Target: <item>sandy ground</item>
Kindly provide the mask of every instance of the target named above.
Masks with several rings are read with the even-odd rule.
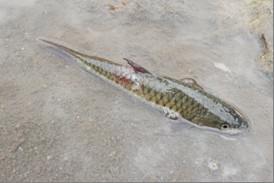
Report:
[[[77,0],[72,1],[0,0],[0,160],[0,181],[273,181],[273,74],[272,70],[273,56],[272,1],[240,1],[236,0],[226,1],[167,1],[163,0],[151,1],[99,1]],[[196,128],[179,127],[175,132],[172,123],[159,112],[97,78],[79,69],[66,60],[71,58],[61,56],[36,41],[38,37],[54,39],[74,48],[124,64],[122,57],[132,59],[152,72],[176,78],[193,77],[208,91],[231,103],[238,108],[248,117],[250,124],[249,130],[242,134],[230,137],[220,135]]]

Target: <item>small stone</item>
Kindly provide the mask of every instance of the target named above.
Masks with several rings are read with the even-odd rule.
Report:
[[[210,160],[209,164],[208,162],[208,167],[213,171],[214,171],[218,170],[219,166],[218,168],[218,161],[216,160]]]

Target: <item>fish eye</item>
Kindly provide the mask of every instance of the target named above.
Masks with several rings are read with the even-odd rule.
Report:
[[[229,124],[225,123],[226,124],[222,124],[221,129],[224,130],[228,129],[229,128]]]

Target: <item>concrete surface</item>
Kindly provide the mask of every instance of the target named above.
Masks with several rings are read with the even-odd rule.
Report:
[[[273,26],[271,22],[273,16],[272,1],[240,1],[236,0],[226,1],[167,1],[163,0],[151,1],[130,1],[124,0],[110,1],[66,0],[50,1],[32,0],[18,1],[0,0],[0,181],[273,181],[273,74],[272,69],[273,57],[272,40]],[[152,72],[176,78],[192,77],[207,90],[237,107],[249,118],[250,128],[245,133],[235,136],[223,136],[196,128],[179,127],[176,132],[170,131],[173,124],[158,111],[79,69],[59,54],[48,49],[37,41],[38,37],[54,39],[76,49],[124,64],[123,57],[132,59]],[[262,56],[267,48],[269,53],[267,61],[261,61]],[[262,33],[265,38],[263,42]]]

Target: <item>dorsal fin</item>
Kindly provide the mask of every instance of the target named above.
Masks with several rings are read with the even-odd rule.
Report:
[[[197,89],[202,90],[204,89],[198,84],[197,83],[193,78],[185,78],[178,80],[183,83],[187,84]]]
[[[126,60],[129,65],[132,66],[132,67],[136,73],[140,72],[143,73],[149,73],[150,75],[150,72],[146,69],[132,61],[126,58],[122,58],[125,60]]]
[[[197,83],[193,78],[185,78],[178,80],[171,78],[167,76],[163,76],[163,78],[167,79],[179,84],[185,84],[190,86],[196,89],[203,90],[205,90],[198,84]]]

